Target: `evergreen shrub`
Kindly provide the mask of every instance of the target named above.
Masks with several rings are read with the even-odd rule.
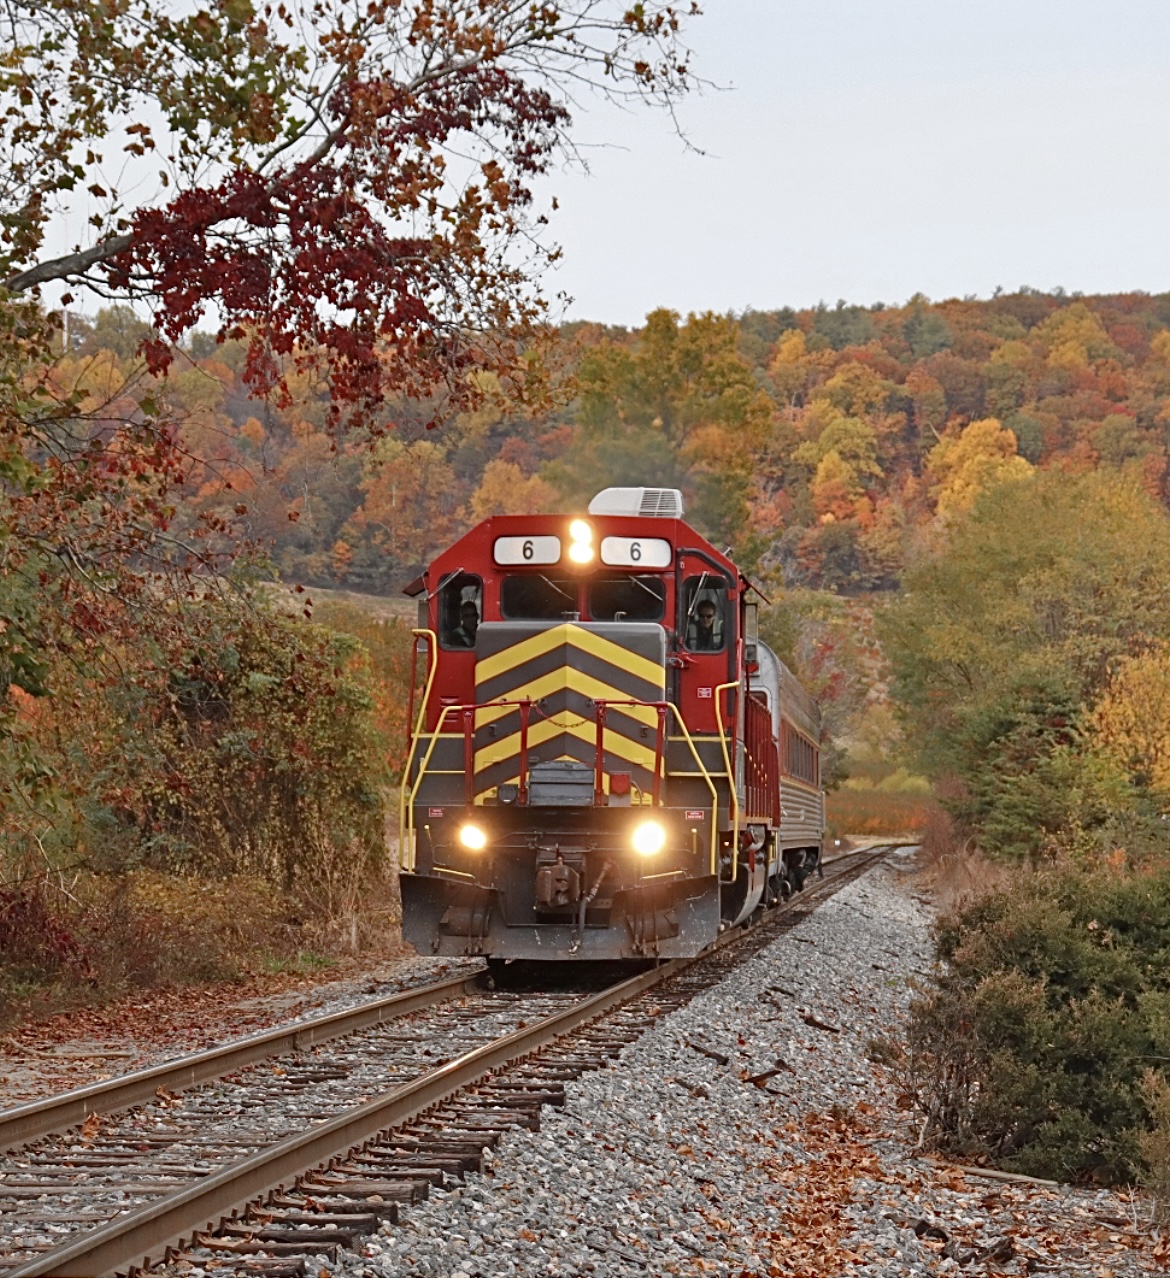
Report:
[[[955,1155],[990,1158],[1007,1169],[1038,1176],[1108,1184],[1129,1181],[1146,1171],[1159,1088],[1170,1059],[1170,866],[1156,862],[1127,870],[1120,852],[1109,862],[1082,865],[1071,861],[1015,876],[1007,885],[943,918],[936,931],[939,970],[913,1006],[902,1064],[911,1097],[924,1114],[926,1140]]]

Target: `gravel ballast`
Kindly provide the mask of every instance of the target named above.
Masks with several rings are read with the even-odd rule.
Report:
[[[569,1084],[565,1109],[545,1108],[540,1132],[512,1131],[491,1155],[485,1170],[409,1209],[402,1218],[320,1273],[381,1276],[490,1275],[793,1274],[1142,1274],[1151,1272],[1147,1237],[1120,1224],[1134,1209],[1118,1195],[981,1180],[913,1152],[911,1117],[898,1109],[894,1086],[866,1054],[871,1040],[898,1033],[915,980],[930,969],[930,907],[906,887],[907,850],[839,893],[813,915],[674,1013],[662,1017],[616,1061]]]

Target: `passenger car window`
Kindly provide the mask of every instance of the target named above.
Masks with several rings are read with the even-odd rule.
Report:
[[[648,575],[625,575],[608,578],[594,578],[588,583],[588,616],[595,621],[617,621],[622,620],[656,622],[662,619],[665,612],[666,586],[661,578]]]
[[[692,652],[715,652],[724,650],[727,640],[727,583],[720,577],[707,573],[687,579],[684,587],[685,615],[685,647]]]
[[[476,632],[482,617],[482,580],[476,575],[459,573],[447,580],[439,590],[439,638],[443,647],[454,649],[474,649]]]
[[[567,615],[575,615],[579,610],[577,580],[569,578],[555,578],[541,574],[515,574],[504,578],[501,585],[501,612],[506,618],[514,620],[561,620]]]

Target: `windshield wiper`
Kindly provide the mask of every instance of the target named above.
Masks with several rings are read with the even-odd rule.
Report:
[[[699,583],[693,595],[691,604],[687,614],[687,621],[690,622],[694,615],[703,590],[706,578],[709,574],[708,570],[704,569],[701,575]]]
[[[575,597],[565,591],[545,575],[541,574],[540,576],[542,580],[565,598],[575,603]]]

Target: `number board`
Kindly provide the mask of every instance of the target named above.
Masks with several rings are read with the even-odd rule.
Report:
[[[561,539],[555,535],[527,536],[505,536],[495,539],[493,552],[495,563],[502,565],[549,565],[559,563],[561,558]]]
[[[609,566],[653,568],[666,568],[672,564],[672,546],[667,540],[653,537],[639,538],[608,536],[601,541],[600,555],[602,563]]]

